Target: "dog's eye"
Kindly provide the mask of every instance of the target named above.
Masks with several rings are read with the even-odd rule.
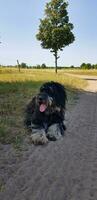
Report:
[[[46,90],[44,86],[40,88],[40,92],[44,92]]]

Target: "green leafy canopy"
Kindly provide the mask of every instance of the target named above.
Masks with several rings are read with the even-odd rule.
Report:
[[[69,23],[69,19],[67,9],[68,4],[66,1],[62,0],[50,0],[52,1],[46,4],[45,13],[45,17],[44,19],[40,19],[39,31],[37,35],[36,34],[37,39],[41,41],[41,46],[46,49],[51,49],[51,51],[55,52],[59,50],[62,50],[62,48],[68,45],[73,42],[75,38],[74,37],[73,33],[71,31],[73,28],[73,24]]]

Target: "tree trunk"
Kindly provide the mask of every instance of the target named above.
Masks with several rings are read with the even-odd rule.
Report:
[[[57,54],[57,50],[55,53],[55,72],[57,75],[57,58],[58,60]]]
[[[19,71],[20,73],[20,65],[18,60],[17,59],[17,63]]]

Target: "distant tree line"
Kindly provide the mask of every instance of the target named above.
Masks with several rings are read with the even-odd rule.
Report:
[[[47,67],[45,63],[41,64],[43,65],[39,65],[39,64],[33,67],[33,68],[40,69],[46,69]]]
[[[82,69],[97,69],[97,64],[86,63],[82,63],[80,67]]]
[[[82,63],[81,65],[77,67],[73,65],[69,66],[63,66],[65,67],[61,66],[58,66],[58,69],[89,69],[87,70],[93,69],[97,69],[97,64],[86,63]],[[51,66],[51,67],[46,65],[45,63],[41,64],[42,65],[38,64],[35,66],[30,65],[32,66],[30,66],[23,62],[20,64],[18,65],[20,65],[20,69],[53,69],[55,68]],[[14,66],[12,65],[5,65],[7,66],[0,65],[0,67],[16,68],[19,66],[15,65]]]

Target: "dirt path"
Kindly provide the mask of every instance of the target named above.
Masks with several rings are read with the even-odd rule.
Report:
[[[82,79],[87,80],[88,84],[88,85],[85,89],[85,91],[96,92],[97,92],[97,76],[93,76],[83,75],[74,74],[68,73],[66,73],[64,74],[72,77],[74,77]]]
[[[29,146],[28,150],[24,152],[20,159],[18,156],[17,159],[14,156],[14,152],[12,155],[12,150],[10,147],[10,152],[6,151],[7,145],[4,150],[4,148],[0,147],[1,151],[1,161],[5,161],[0,168],[0,173],[3,179],[4,174],[6,183],[1,188],[0,200],[96,200],[97,198],[97,94],[90,92],[85,92],[81,94],[78,102],[72,111],[67,125],[67,130],[65,136],[60,140],[56,142],[51,142],[46,146],[39,146],[35,147],[32,145]],[[11,163],[8,154],[8,153],[11,157]],[[4,156],[4,151],[5,153],[5,159]]]

